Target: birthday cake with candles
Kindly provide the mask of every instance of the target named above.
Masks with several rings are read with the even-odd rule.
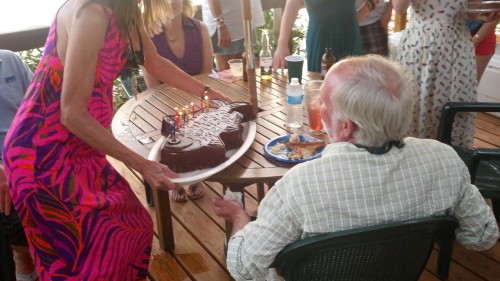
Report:
[[[242,145],[244,141],[242,137],[243,129],[242,123],[255,119],[255,115],[250,104],[245,102],[236,102],[230,103],[220,100],[210,100],[209,107],[205,107],[204,110],[186,112],[186,110],[178,112],[174,115],[168,115],[163,118],[161,133],[167,140],[161,150],[161,157],[160,162],[166,165],[174,172],[181,173],[218,166],[227,160],[226,153],[229,150],[238,148]]]

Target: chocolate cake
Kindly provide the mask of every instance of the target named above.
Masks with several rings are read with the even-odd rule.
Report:
[[[242,123],[255,119],[250,103],[240,102],[229,103],[219,100],[210,100],[210,111],[201,112],[199,111],[195,112],[194,117],[189,118],[175,129],[175,115],[169,115],[164,117],[162,121],[162,133],[167,139],[161,150],[161,158],[160,162],[166,165],[175,172],[182,173],[217,166],[227,160],[226,151],[240,147],[243,143],[242,135],[243,129]]]

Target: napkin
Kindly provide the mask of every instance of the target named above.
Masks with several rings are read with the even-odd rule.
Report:
[[[209,74],[209,77],[227,82],[232,83],[240,79],[237,77],[232,76],[232,75],[229,69],[228,69],[226,70],[225,70],[217,72],[213,70],[211,74]]]
[[[225,194],[224,196],[224,200],[233,201],[237,203],[241,206],[243,207],[242,198],[242,193],[240,192],[232,192],[231,190],[227,189]]]

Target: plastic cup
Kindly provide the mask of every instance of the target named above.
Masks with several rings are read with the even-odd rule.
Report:
[[[239,77],[243,76],[243,60],[241,59],[232,59],[228,61],[230,68],[230,69],[232,76]]]
[[[288,75],[288,83],[292,82],[291,81],[291,78],[296,77],[298,78],[300,84],[301,82],[303,68],[303,64],[305,59],[304,56],[298,55],[290,55],[285,57],[286,63],[287,61]]]
[[[310,130],[310,133],[314,135],[318,135],[323,133],[323,128],[321,120],[320,110],[321,106],[320,101],[320,92],[319,90],[322,84],[323,80],[313,80],[308,82],[304,86],[304,99],[306,110],[307,111]]]

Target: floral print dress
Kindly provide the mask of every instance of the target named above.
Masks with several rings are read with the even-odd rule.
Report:
[[[4,146],[4,162],[13,201],[22,221],[36,265],[41,280],[145,280],[150,258],[153,233],[153,224],[151,218],[127,183],[106,159],[106,155],[90,146],[68,131],[60,122],[61,113],[60,106],[64,67],[59,59],[56,44],[56,21],[50,29],[43,55],[25,98],[18,111],[6,138]],[[113,82],[125,64],[128,41],[121,38],[117,26],[115,17],[110,14],[104,45],[100,51],[95,76],[94,88],[88,104],[88,112],[105,127],[110,127],[113,115]]]
[[[411,21],[403,34],[397,50],[397,59],[409,72],[413,76],[415,88],[418,95],[414,111],[410,134],[412,136],[422,138],[436,138],[442,108],[445,102],[452,101],[471,102],[477,99],[476,65],[473,45],[467,28],[464,23],[464,10],[467,0],[411,0]],[[452,144],[464,147],[471,147],[474,136],[474,115],[469,113],[460,113],[455,118],[452,140]]]

